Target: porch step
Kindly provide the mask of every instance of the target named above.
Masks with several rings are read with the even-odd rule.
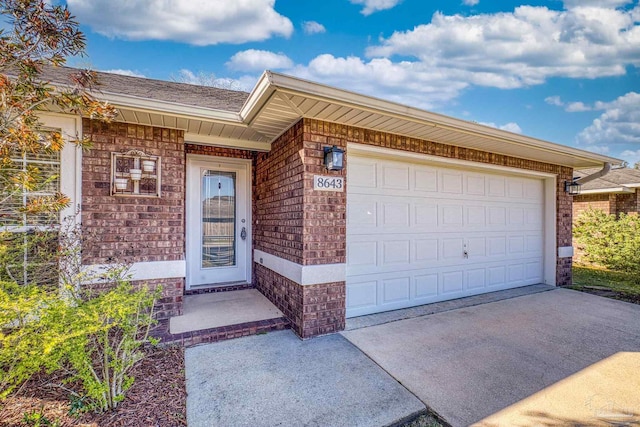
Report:
[[[185,345],[192,345],[207,342],[212,342],[288,328],[290,324],[281,311],[256,289],[245,289],[235,291],[208,293],[184,296],[183,303],[183,315],[174,317],[169,320],[168,331],[161,336],[163,342],[180,342]]]
[[[163,333],[158,336],[161,340],[161,344],[179,344],[186,347],[201,344],[217,342],[245,336],[256,335],[290,328],[290,322],[283,316],[278,318],[268,319],[237,324],[199,330],[185,332],[173,334],[169,333]]]

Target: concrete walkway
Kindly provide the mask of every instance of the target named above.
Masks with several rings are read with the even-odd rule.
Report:
[[[342,334],[453,426],[479,425],[492,426],[582,425],[640,425],[640,306],[564,289],[550,291],[347,331]]]
[[[190,427],[281,426],[367,426],[376,427],[385,426],[425,410],[425,405],[342,336],[338,334],[302,341],[290,331],[276,332],[190,348],[186,349],[185,362],[187,389],[187,422]]]

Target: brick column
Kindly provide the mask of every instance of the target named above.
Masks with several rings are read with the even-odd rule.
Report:
[[[303,338],[340,331],[345,326],[345,280],[307,283],[303,278],[303,272],[330,266],[325,271],[331,273],[332,269],[344,271],[346,258],[346,192],[321,192],[313,190],[313,175],[318,174],[346,177],[346,170],[330,172],[323,166],[324,146],[335,145],[344,148],[347,141],[328,135],[336,129],[320,129],[312,122],[301,120],[273,143],[271,152],[257,155],[254,195],[254,242],[257,253],[265,253],[254,264],[254,280],[256,287],[272,301],[291,321],[293,330]]]

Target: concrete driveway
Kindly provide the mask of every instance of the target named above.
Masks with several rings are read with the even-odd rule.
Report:
[[[640,425],[640,306],[603,298],[565,289],[554,290],[406,320],[343,332],[344,336],[431,408],[454,426],[477,424],[497,426],[556,425]]]
[[[405,418],[411,418],[425,410],[425,405],[343,337],[337,334],[302,341],[289,330],[194,347],[186,349],[185,360],[187,399],[187,420],[190,427],[262,427],[299,427],[303,426],[316,427],[335,426],[374,427],[387,426]]]

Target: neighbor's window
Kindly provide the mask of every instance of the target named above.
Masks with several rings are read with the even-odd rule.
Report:
[[[60,191],[60,151],[49,153],[22,153],[11,156],[12,164],[4,170],[0,199],[3,205],[0,211],[0,280],[9,280],[24,284],[29,283],[45,284],[57,282],[57,264],[55,257],[59,224],[59,213],[28,214],[24,209],[32,198],[43,196],[51,196]],[[36,189],[16,188],[14,183],[6,180],[7,176],[15,176],[15,172],[31,170],[36,169],[43,184]]]

